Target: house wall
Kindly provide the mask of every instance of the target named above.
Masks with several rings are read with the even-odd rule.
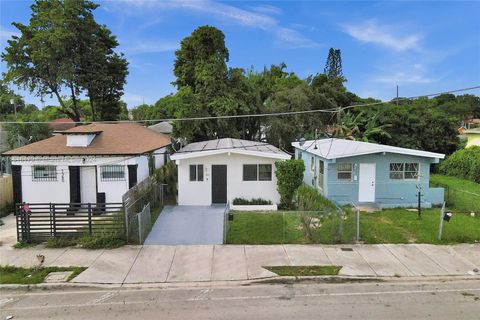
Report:
[[[422,206],[428,207],[443,203],[443,188],[429,188],[430,170],[430,165],[433,159],[429,158],[405,155],[387,153],[385,154],[375,154],[344,158],[333,160],[327,160],[314,154],[315,164],[315,170],[318,170],[318,160],[322,158],[325,162],[324,184],[323,193],[326,197],[340,204],[358,203],[359,185],[359,163],[375,163],[376,167],[375,197],[375,201],[381,208],[398,207],[416,207],[418,202],[417,193],[417,185],[421,185],[422,195]],[[391,180],[389,176],[390,168],[390,164],[396,162],[415,162],[420,163],[420,178],[417,180]],[[337,181],[337,163],[353,163],[353,168],[352,181]],[[315,180],[311,183],[315,173],[310,170],[311,156],[313,155],[303,150],[302,155],[306,169],[304,175],[304,183],[310,186],[318,187]],[[296,149],[296,156],[298,159],[298,149]]]
[[[466,147],[476,146],[480,146],[480,133],[476,134],[477,133],[469,133],[467,136],[467,142]]]
[[[122,196],[128,189],[128,170],[127,165],[137,165],[137,182],[139,183],[148,177],[148,156],[142,156],[133,157],[129,156],[119,157],[74,156],[70,157],[12,157],[12,164],[22,166],[22,197],[24,202],[31,203],[70,203],[70,189],[69,166],[80,166],[82,172],[84,168],[88,170],[96,170],[96,180],[98,192],[106,194],[106,202],[122,202]],[[57,172],[57,181],[33,181],[32,165],[52,165],[56,166]],[[100,166],[113,164],[125,166],[125,175],[124,180],[116,181],[102,181]],[[91,188],[95,189],[95,180],[88,177]],[[86,176],[81,173],[81,179]],[[92,200],[90,196],[86,201]]]
[[[167,148],[162,148],[157,150],[153,153],[157,153],[154,155],[155,163],[155,169],[157,169],[165,165],[165,161],[164,161],[166,157],[165,156],[163,153],[167,152]]]
[[[227,165],[227,200],[232,202],[234,198],[241,197],[246,199],[259,198],[272,201],[276,205],[280,200],[280,196],[277,191],[277,180],[275,174],[275,163],[276,159],[247,155],[231,154],[230,155],[226,154],[215,155],[188,159],[176,160],[178,167],[178,201],[179,205],[212,205],[212,188],[211,175],[212,165]],[[243,181],[243,164],[272,164],[272,181]],[[204,164],[204,181],[189,181],[189,164]]]

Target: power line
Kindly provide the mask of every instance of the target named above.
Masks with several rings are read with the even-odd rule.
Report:
[[[251,114],[237,115],[211,116],[199,117],[177,118],[156,119],[136,120],[122,120],[100,121],[96,122],[88,121],[64,122],[55,122],[60,124],[63,123],[87,124],[98,123],[137,123],[160,122],[189,121],[211,120],[220,119],[251,118],[275,116],[285,116],[301,114],[320,113],[329,113],[334,114],[344,110],[359,107],[365,107],[386,104],[392,101],[378,101],[373,103],[356,104],[343,107],[326,109],[320,109],[296,111],[272,113]],[[398,98],[399,101],[411,100],[423,97],[430,97],[439,95],[480,89],[480,86],[474,86],[465,88],[446,91],[402,98]],[[25,122],[19,121],[2,121],[0,124],[33,124],[50,123],[50,121],[29,121]]]

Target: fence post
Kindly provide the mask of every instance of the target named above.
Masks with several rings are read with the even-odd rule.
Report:
[[[53,236],[55,237],[57,236],[56,231],[56,215],[55,204],[50,204],[50,211],[52,219],[53,225]]]
[[[129,235],[128,222],[128,211],[126,202],[124,200],[123,204],[124,208],[125,220],[125,236],[128,244],[129,239]]]
[[[144,209],[139,213],[141,214],[137,214],[138,229],[139,239],[139,244],[143,244],[142,223],[142,216],[144,212],[145,206]]]
[[[89,230],[89,234],[92,235],[92,212],[91,203],[88,203],[88,220]]]
[[[444,202],[441,209],[440,214],[440,218],[439,231],[438,240],[441,241],[442,237],[443,230],[443,226],[445,206],[445,202]]]
[[[356,214],[357,212],[357,219],[356,223],[357,227],[356,242],[358,243],[360,240],[360,211],[357,207]]]

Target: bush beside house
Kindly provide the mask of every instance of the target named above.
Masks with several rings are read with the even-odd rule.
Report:
[[[473,146],[468,148],[459,150],[455,152],[451,155],[444,161],[440,165],[439,169],[441,173],[447,175],[470,180],[480,184],[480,147],[476,146]]]
[[[281,197],[280,202],[280,207],[288,209],[292,207],[292,203],[295,192],[302,183],[303,179],[303,174],[305,167],[303,160],[295,160],[291,160],[281,161],[277,161],[275,164],[276,168],[275,172],[277,179],[277,189]]]

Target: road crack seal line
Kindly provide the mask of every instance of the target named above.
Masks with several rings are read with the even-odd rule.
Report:
[[[95,304],[100,304],[107,301],[112,298],[118,294],[118,292],[108,292],[104,294],[103,295],[96,299],[91,303]]]
[[[197,301],[200,300],[206,300],[206,296],[207,296],[209,292],[214,291],[211,289],[203,289],[205,290],[201,290],[201,292],[196,296],[191,300]]]

